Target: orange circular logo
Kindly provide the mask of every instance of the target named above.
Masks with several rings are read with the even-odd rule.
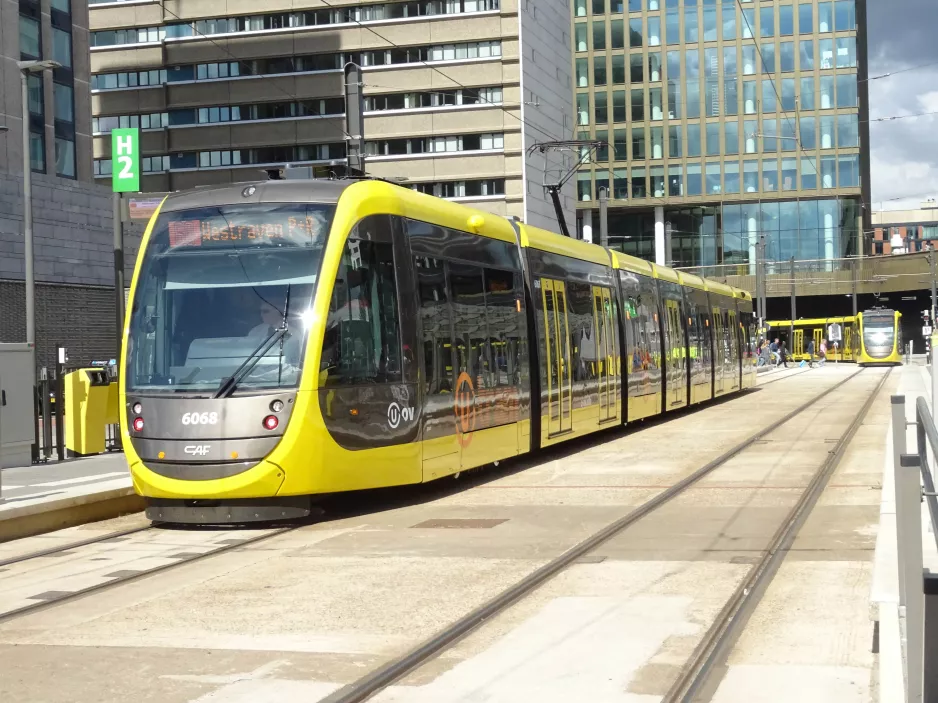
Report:
[[[463,447],[467,446],[471,441],[476,422],[475,405],[475,392],[472,380],[468,373],[462,372],[457,379],[454,400],[454,411],[458,440]]]

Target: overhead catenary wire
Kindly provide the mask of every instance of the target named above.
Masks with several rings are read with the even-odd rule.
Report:
[[[866,82],[888,78],[900,74],[921,69],[922,68],[938,65],[938,60],[925,63],[888,72],[878,75],[870,77],[866,79],[858,80],[858,83]]]

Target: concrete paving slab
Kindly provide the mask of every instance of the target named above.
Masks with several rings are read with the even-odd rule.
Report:
[[[565,549],[572,542],[622,514],[824,388],[844,379],[853,368],[810,371],[731,400],[618,435],[591,447],[586,442],[560,459],[533,461],[526,470],[510,469],[453,491],[428,492],[412,502],[356,515],[341,515],[276,538],[0,625],[0,699],[92,701],[315,700],[432,634]],[[751,486],[740,472],[700,490],[663,527],[659,541],[640,556],[603,551],[601,562],[578,564],[385,694],[392,700],[526,700],[531,685],[542,700],[553,700],[554,689],[572,700],[658,701],[715,614],[746,572],[771,515],[781,514],[797,479],[795,451],[783,472]],[[427,520],[506,520],[484,529],[414,528]],[[73,686],[65,693],[35,678],[65,669]],[[702,558],[705,539],[695,521],[707,528],[722,550]],[[104,574],[136,565],[95,561]],[[675,546],[689,533],[697,539],[685,555]],[[603,695],[583,697],[588,674]],[[177,539],[168,555],[193,548]],[[31,676],[4,677],[6,667]],[[810,417],[798,418],[809,432]]]

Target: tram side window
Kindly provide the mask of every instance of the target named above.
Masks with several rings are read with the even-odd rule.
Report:
[[[336,277],[324,339],[321,367],[327,374],[325,385],[338,385],[400,382],[402,377],[399,312],[392,244],[389,231],[385,241],[370,241],[350,238],[346,244]],[[382,226],[387,226],[385,217],[381,219]]]
[[[594,325],[593,310],[592,289],[589,284],[569,281],[565,284],[568,304],[568,321],[570,334],[572,377],[573,382],[590,380],[597,377],[597,363],[599,359],[599,346]]]
[[[493,384],[497,386],[519,386],[521,381],[521,365],[520,360],[523,317],[521,311],[522,288],[520,274],[514,272],[484,268],[486,296],[486,316],[493,364],[492,368]]]
[[[423,334],[425,373],[428,394],[451,393],[453,389],[451,310],[446,286],[444,261],[432,258],[416,257],[415,262],[420,300],[420,312]]]
[[[645,341],[647,352],[647,368],[653,370],[659,369],[662,350],[657,314],[658,306],[658,297],[654,279],[646,276],[639,276],[640,288],[640,296],[642,324],[645,332]]]
[[[488,341],[483,275],[482,269],[474,266],[450,263],[449,268],[455,323],[455,347],[457,355],[459,371],[467,373],[476,391],[493,385],[491,358]]]

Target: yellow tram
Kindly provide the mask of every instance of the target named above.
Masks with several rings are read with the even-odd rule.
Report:
[[[378,180],[353,181],[268,181],[206,188],[167,196],[147,226],[132,282],[120,381],[124,445],[136,491],[147,498],[149,518],[169,522],[225,523],[294,518],[309,514],[315,495],[428,481],[755,386],[755,328],[751,297],[746,292]]]
[[[902,363],[903,346],[900,321],[902,316],[898,311],[882,308],[874,308],[861,313],[858,317],[859,336],[861,341],[861,348],[857,360],[859,364],[864,366],[885,365],[898,365]]]
[[[858,327],[858,317],[852,316],[835,317],[800,319],[793,323],[789,320],[765,321],[765,338],[771,341],[776,338],[784,338],[789,344],[789,352],[795,361],[808,360],[808,341],[814,339],[816,356],[823,340],[827,342],[826,360],[834,362],[856,362],[860,351],[860,341]],[[788,339],[793,328],[793,340]]]

